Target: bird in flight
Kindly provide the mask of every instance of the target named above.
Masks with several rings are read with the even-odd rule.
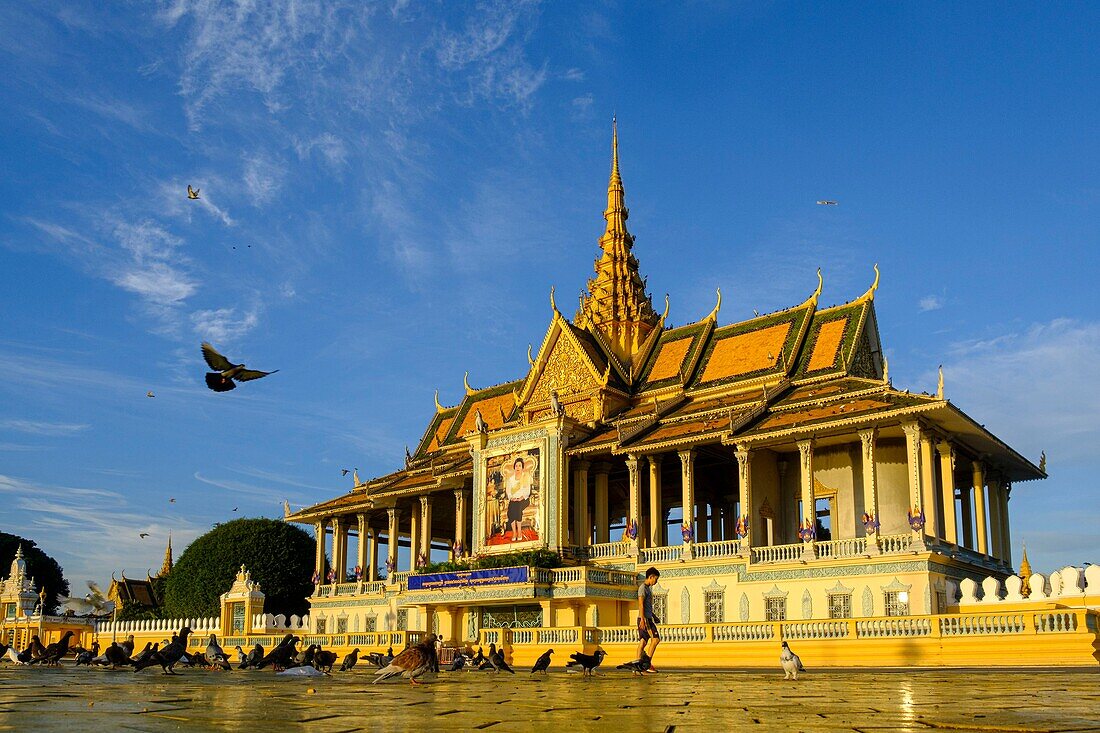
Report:
[[[346,469],[341,469],[342,476],[346,476],[350,471],[351,470],[344,468]]]
[[[189,184],[187,188],[188,198],[192,200],[196,200],[200,198],[199,195],[199,189],[195,189]]]
[[[174,498],[170,498],[169,501],[169,503],[175,503],[176,501],[176,499]]]
[[[833,206],[838,205],[838,202],[834,200],[818,200],[816,203],[819,205],[831,205]]]
[[[143,539],[149,536],[149,533],[140,533],[139,536],[142,540]]]
[[[232,510],[233,512],[237,512],[238,511],[238,507],[234,507]]]
[[[147,391],[147,395],[146,393],[147,398],[154,398],[155,396],[155,394],[151,391]]]
[[[201,348],[205,361],[213,371],[206,374],[205,379],[208,387],[212,390],[218,392],[225,392],[236,388],[235,381],[249,381],[261,378],[278,371],[267,372],[247,369],[244,364],[234,364],[214,349],[211,344],[203,341]]]

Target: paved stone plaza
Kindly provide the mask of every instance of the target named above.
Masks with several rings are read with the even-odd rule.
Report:
[[[826,671],[805,674],[798,682],[784,682],[778,672],[673,673],[637,678],[613,671],[588,679],[558,671],[545,677],[468,672],[430,676],[416,689],[403,680],[372,685],[368,670],[318,679],[275,678],[271,673],[219,673],[185,670],[175,679],[148,670],[138,675],[128,671],[14,668],[5,664],[0,670],[0,730],[158,731],[177,730],[258,730],[272,733],[297,723],[319,732],[389,730],[471,730],[512,731],[553,730],[563,733],[600,730],[627,731],[817,730],[828,731],[1073,731],[1100,730],[1100,670],[859,672]]]

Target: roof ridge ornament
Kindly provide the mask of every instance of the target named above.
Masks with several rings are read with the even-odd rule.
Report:
[[[437,388],[434,393],[434,398],[435,406],[437,413],[444,411],[446,408],[440,403],[439,398],[439,391]]]
[[[535,362],[533,358],[532,353],[533,344],[529,343],[527,353],[527,359],[531,367],[535,367]]]
[[[667,317],[669,312],[670,304],[670,298],[668,293],[666,293],[665,298],[665,308],[663,313],[661,319],[662,324]]]
[[[943,368],[942,364],[940,364],[938,370],[937,399],[944,400],[944,375]]]
[[[854,302],[860,303],[873,301],[875,292],[877,291],[880,279],[880,272],[877,263],[874,263],[873,268],[875,275],[873,282],[867,291]]]
[[[552,285],[550,291],[550,303],[555,314],[560,314],[560,313],[556,305],[555,296],[555,286]]]
[[[812,302],[816,306],[823,289],[823,280],[822,269],[818,266],[817,271],[818,284],[815,291],[811,297]]]
[[[468,375],[469,373],[467,369],[464,374],[464,385],[465,391],[467,395],[473,395],[476,391],[470,385],[468,379]]]
[[[716,288],[717,300],[716,304],[713,309],[708,315],[705,320],[715,321],[716,322],[718,314],[721,308],[722,298],[720,287]]]

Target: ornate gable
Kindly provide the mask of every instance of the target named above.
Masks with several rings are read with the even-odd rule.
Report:
[[[577,344],[567,329],[559,329],[557,336],[524,403],[524,410],[532,418],[549,410],[552,392],[556,391],[559,400],[567,415],[579,421],[590,422],[601,418],[593,399],[604,385],[604,380],[596,376],[595,367],[582,347]]]

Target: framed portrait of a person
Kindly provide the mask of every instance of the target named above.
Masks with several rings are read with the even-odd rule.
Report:
[[[543,501],[540,474],[540,451],[537,446],[508,452],[486,458],[483,491],[483,533],[482,544],[486,549],[499,551],[529,546],[542,543],[542,519]]]

